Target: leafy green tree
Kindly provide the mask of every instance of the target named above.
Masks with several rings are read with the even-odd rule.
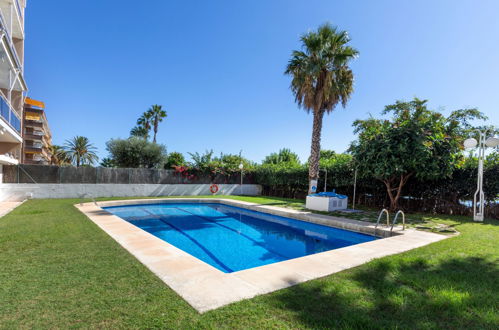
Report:
[[[67,155],[71,162],[78,167],[81,165],[92,165],[98,160],[98,156],[95,154],[96,149],[94,145],[90,143],[87,137],[80,136],[76,136],[72,139],[66,141],[64,148]]]
[[[464,109],[455,111],[448,117],[427,108],[427,101],[415,98],[409,102],[398,101],[394,104],[386,106],[383,115],[391,114],[393,118],[384,120],[372,118],[354,121],[355,132],[358,136],[358,140],[351,144],[350,149],[360,173],[364,176],[375,178],[383,182],[390,200],[390,208],[394,211],[398,206],[398,202],[405,184],[412,176],[422,180],[432,180],[451,176],[454,169],[463,161],[462,148],[462,142],[472,128],[470,122],[477,119],[487,118],[476,109]]]
[[[349,171],[353,171],[353,159],[352,155],[344,153],[337,154],[333,151],[325,151],[328,153],[324,153],[324,157],[321,155],[320,163],[320,167],[329,169],[332,168],[338,169],[336,168],[341,167],[345,170],[348,169]],[[320,152],[323,154],[323,151]]]
[[[298,155],[287,148],[282,148],[276,153],[271,153],[270,155],[266,156],[262,163],[263,165],[271,164],[278,165],[276,164],[287,163],[295,164],[299,165],[300,161]]]
[[[187,153],[191,156],[192,162],[192,166],[202,171],[208,169],[210,164],[213,160],[213,154],[214,154],[213,150],[207,150],[202,154],[198,152],[190,153],[191,152]]]
[[[128,139],[112,139],[105,144],[110,155],[109,157],[114,165],[121,168],[162,168],[166,160],[166,149],[164,145],[155,143],[136,137],[132,137]]]
[[[170,169],[175,166],[181,166],[186,164],[186,163],[185,159],[182,153],[178,152],[172,152],[168,154],[166,163],[165,164],[165,169]]]
[[[322,124],[324,114],[332,112],[339,102],[344,108],[353,91],[353,73],[349,66],[349,62],[357,56],[358,51],[347,44],[351,41],[346,31],[341,31],[329,24],[323,24],[315,31],[309,32],[301,37],[303,50],[294,50],[286,69],[285,74],[292,76],[291,89],[299,106],[308,112],[313,112],[313,127],[310,158],[309,159],[309,192],[311,192],[312,180],[318,179],[319,171],[320,147]]]
[[[153,137],[153,141],[155,144],[158,130],[159,123],[163,121],[163,119],[167,117],[167,114],[165,110],[163,110],[161,105],[152,105],[148,112],[151,118],[152,126],[154,134]]]
[[[115,168],[116,166],[114,162],[111,158],[107,157],[106,157],[101,160],[100,165],[102,167],[111,168]]]
[[[321,160],[326,159],[331,159],[335,158],[338,154],[336,152],[332,150],[322,149],[320,152],[320,158]]]
[[[239,166],[242,162],[244,170],[251,170],[256,166],[255,163],[243,157],[242,157],[241,153],[237,154],[227,154],[221,153],[219,157],[215,157],[213,160],[214,165],[224,169],[228,171],[239,171]]]

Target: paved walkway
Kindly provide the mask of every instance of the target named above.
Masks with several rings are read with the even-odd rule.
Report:
[[[0,202],[0,217],[2,217],[10,212],[18,206],[24,202]]]

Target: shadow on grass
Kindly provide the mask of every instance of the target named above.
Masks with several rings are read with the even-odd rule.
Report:
[[[281,293],[278,297],[284,309],[290,310],[305,327],[318,328],[329,327],[366,328],[476,328],[491,329],[497,326],[497,299],[499,271],[497,264],[480,258],[452,259],[437,265],[429,265],[423,258],[406,263],[382,261],[373,264],[368,268],[357,269],[346,279],[340,275],[296,286]]]

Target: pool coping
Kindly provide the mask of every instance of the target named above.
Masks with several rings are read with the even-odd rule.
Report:
[[[220,198],[166,198],[162,199],[140,199],[120,200],[75,204],[77,208],[149,269],[200,313],[215,309],[231,303],[292,286],[296,284],[326,276],[350,268],[355,267],[374,259],[403,252],[445,239],[449,236],[409,229],[401,232],[401,227],[396,227],[393,236],[389,237],[389,230],[377,228],[376,234],[385,238],[249,269],[230,273],[225,273],[124,220],[106,211],[102,207],[138,204],[150,204],[183,202],[218,203],[334,227],[370,234],[374,234],[374,224],[361,221],[318,214],[273,206]]]

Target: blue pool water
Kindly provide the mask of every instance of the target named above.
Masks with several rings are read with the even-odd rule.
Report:
[[[222,271],[228,273],[282,261],[374,240],[376,237],[287,218],[220,204],[202,203],[167,203],[163,204],[130,205],[104,208],[112,213]]]

